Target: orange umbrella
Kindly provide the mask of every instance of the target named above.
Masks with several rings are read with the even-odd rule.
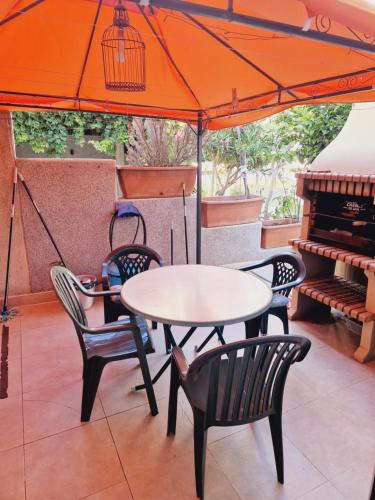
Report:
[[[215,129],[243,124],[288,108],[297,104],[375,101],[375,86],[374,2],[367,0],[251,0],[113,0],[1,0],[0,8],[0,108],[11,110],[78,110],[148,116],[176,119],[199,125],[199,138],[204,127]],[[120,40],[111,58],[102,49],[105,30],[113,23],[114,8],[119,2],[125,7],[128,21],[144,46],[144,64],[137,61],[137,72],[145,73],[144,90],[126,91],[106,87],[104,69],[130,61],[136,51],[124,53],[125,42]],[[200,225],[200,175],[198,175],[198,220]],[[116,26],[117,38],[121,40],[121,26]],[[200,237],[199,233],[197,250],[199,259]]]
[[[0,106],[7,109],[64,109],[157,116],[195,122],[200,111],[209,128],[230,127],[263,117],[296,104],[316,102],[374,101],[375,68],[375,3],[368,0],[251,0],[200,0],[189,2],[182,0],[143,0],[144,7],[133,1],[125,1],[130,23],[139,33],[145,45],[146,88],[144,92],[120,92],[105,88],[101,41],[106,28],[112,24],[114,0],[2,0],[0,7]],[[306,32],[306,19],[316,16]],[[363,36],[356,27],[368,28]],[[338,23],[335,19],[353,24],[347,26]]]

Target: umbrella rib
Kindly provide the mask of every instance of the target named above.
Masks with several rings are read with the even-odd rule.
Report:
[[[257,65],[228,43],[188,13],[183,13],[183,15],[218,42],[225,47],[236,56],[266,78],[277,86],[278,90],[284,90],[293,97],[297,96],[278,81]]]
[[[143,8],[138,3],[137,5],[140,11],[147,23],[152,32],[156,38],[163,51],[164,51],[168,59],[188,90],[189,92],[196,102],[199,108],[199,111],[203,111],[200,103],[197,97],[180,70],[171,55],[167,47],[154,27],[148,17],[145,13]]]
[[[338,92],[333,92],[319,95],[300,98],[285,102],[280,106],[284,105],[290,107],[297,105],[304,104],[302,103],[310,104],[314,101],[327,98],[361,92],[372,90],[374,86],[370,85],[362,88],[353,89],[349,89]],[[266,109],[272,109],[281,105],[278,103],[272,103],[270,104],[266,104],[253,108],[245,109],[237,112],[225,113],[211,117],[210,120],[212,120],[234,116],[236,116],[250,112],[259,111]]]
[[[324,43],[351,49],[356,49],[366,51],[371,53],[375,53],[375,46],[370,44],[344,37],[339,35],[329,34],[313,31],[304,31],[298,26],[277,21],[246,15],[231,11],[227,9],[222,9],[208,5],[204,5],[186,0],[149,0],[149,4],[161,9],[168,9],[173,11],[187,13],[236,24],[256,27],[268,31],[282,33],[288,35],[311,40],[312,41]],[[138,0],[128,0],[134,2]]]
[[[0,22],[0,26],[1,26],[16,18],[32,9],[38,5],[44,2],[46,0],[35,0],[35,1],[28,5],[18,10],[13,14],[10,15],[1,21]]]
[[[363,75],[370,73],[375,71],[375,67],[370,67],[363,70],[333,76],[301,83],[295,84],[291,86],[287,87],[287,89],[297,91],[302,88],[310,86],[324,83],[328,83],[335,80],[342,79],[346,79]],[[239,103],[244,102],[248,100],[256,99],[262,97],[276,95],[276,91],[269,91],[250,96],[239,99]],[[220,105],[218,105],[207,108],[207,111],[218,109],[222,107],[230,106],[233,103],[227,102]],[[295,101],[287,101],[283,104],[289,104]],[[319,99],[319,96],[315,97]],[[337,94],[340,95],[340,92]],[[294,97],[298,98],[297,96]]]
[[[313,101],[321,99],[361,92],[372,90],[374,86],[369,86],[357,89],[350,89],[339,92],[335,92],[296,99],[292,101],[285,102],[284,105],[290,107],[297,104],[309,104]],[[208,115],[208,121],[234,116],[256,111],[260,111],[264,109],[270,109],[274,107],[279,107],[280,103],[264,104],[255,108],[249,108],[237,112],[223,113],[223,114],[210,117]],[[66,108],[46,106],[34,104],[21,104],[10,102],[0,102],[0,107],[11,108],[39,109],[53,111],[67,111]],[[196,118],[196,110],[189,110],[194,116],[190,118],[186,117],[174,117],[152,114],[148,115],[144,114],[139,114],[139,115],[132,113],[132,116],[136,116],[150,118],[173,119],[188,123],[192,123]],[[113,114],[113,112],[105,111],[99,111],[102,114]],[[89,113],[98,113],[97,110],[85,110]],[[133,108],[141,108],[147,106],[135,105],[134,103]],[[165,110],[165,108],[159,107],[153,107],[153,109]],[[252,99],[258,96],[246,98],[248,99]],[[95,102],[95,100],[90,100],[87,102]],[[118,114],[126,114],[121,112]]]
[[[0,102],[0,107],[10,108],[14,111],[20,108],[31,109],[37,109],[49,111],[69,111],[67,108],[44,105],[32,104],[23,104],[8,102]],[[186,122],[187,124],[197,122],[197,114],[196,110],[192,110],[188,112],[193,115],[190,117],[178,117],[159,114],[137,114],[132,112],[131,116],[147,118],[157,118],[169,120],[178,120],[182,122]],[[90,113],[110,114],[113,115],[113,111],[97,110],[85,110],[85,112]],[[141,109],[144,107],[140,105],[131,105],[135,108]],[[154,107],[151,109],[155,109],[165,111],[165,108],[158,107]],[[128,113],[121,112],[117,112],[117,114],[128,115]],[[75,110],[69,110],[75,112],[77,112],[76,108]],[[94,100],[89,102],[95,102]]]
[[[112,104],[118,106],[136,106],[141,108],[160,109],[171,111],[189,112],[196,113],[197,111],[196,109],[184,108],[175,108],[163,106],[163,107],[153,105],[141,104],[135,104],[124,102],[103,100],[101,99],[85,98],[81,98],[80,101],[84,102],[100,104],[106,104],[104,105]],[[37,93],[18,92],[14,91],[6,90],[0,90],[0,94],[5,94],[18,96],[37,97],[54,99],[59,100],[74,100],[75,98],[71,96],[54,95]]]
[[[99,0],[94,19],[90,35],[89,41],[87,47],[83,64],[81,72],[79,81],[76,92],[76,99],[80,100],[79,99],[79,95],[81,88],[85,71],[87,66],[87,63],[92,44],[92,43],[96,28],[98,19],[100,12],[103,0]]]

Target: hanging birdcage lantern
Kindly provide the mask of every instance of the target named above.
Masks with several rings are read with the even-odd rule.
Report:
[[[130,25],[128,15],[125,7],[122,3],[122,0],[118,0],[118,4],[114,8],[114,13],[113,24],[106,29],[103,35],[101,44],[102,48],[106,90],[127,91],[132,92],[145,91],[145,45],[138,31]]]

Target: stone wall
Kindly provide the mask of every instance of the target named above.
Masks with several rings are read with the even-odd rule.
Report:
[[[0,112],[0,298],[2,298],[4,293],[9,229],[11,210],[12,187],[15,166],[14,151],[11,122],[9,113]],[[14,235],[12,249],[10,275],[10,282],[9,295],[23,294],[30,292],[29,272],[21,216],[19,192],[19,186],[16,201],[16,208],[14,224]]]
[[[131,202],[140,210],[145,220],[147,228],[147,239],[148,245],[157,251],[162,257],[165,263],[169,264],[171,255],[170,244],[170,229],[173,222],[174,230],[174,264],[186,264],[185,238],[184,233],[183,205],[182,198],[156,198],[154,199],[142,199],[120,200],[124,202]],[[251,261],[262,258],[275,252],[265,251],[260,248],[261,228],[261,222],[256,223],[210,228],[202,228],[202,264],[217,265]],[[187,207],[187,224],[189,259],[189,263],[195,263],[196,245],[196,197],[188,197],[186,201]],[[114,248],[132,240],[136,229],[136,221],[129,219],[122,219],[116,222],[114,237]],[[136,241],[141,242],[141,234]]]
[[[109,224],[117,199],[115,162],[111,160],[47,159],[15,159],[9,114],[0,113],[0,190],[1,204],[0,221],[2,229],[0,233],[0,276],[5,276],[7,240],[9,224],[12,181],[15,162],[22,173],[40,210],[44,217],[68,267],[76,274],[92,273],[100,276],[102,262],[110,250],[108,239]],[[49,267],[59,259],[30,201],[19,183],[11,274],[10,295],[47,291],[52,288],[49,276]],[[174,229],[174,264],[186,263],[182,198],[159,198],[154,199],[124,200],[132,201],[143,214],[147,227],[147,243],[161,255],[166,264],[170,264],[170,229],[173,222]],[[218,265],[259,259],[270,253],[260,249],[261,224],[257,223],[214,228],[202,228],[202,260],[204,264]],[[188,238],[190,263],[195,263],[196,231],[196,198],[187,197]],[[121,219],[116,223],[114,235],[114,247],[132,242],[137,222],[133,219]],[[3,291],[3,283],[0,283],[0,296]],[[139,234],[138,243],[142,239]]]
[[[115,200],[115,163],[111,160],[71,160],[17,159],[18,168],[22,173],[68,267],[76,274],[89,273],[100,274],[102,259],[109,252],[108,240],[108,226]],[[31,291],[36,292],[51,289],[49,274],[50,265],[59,259],[28,198],[22,191],[22,208],[26,245],[30,269]]]

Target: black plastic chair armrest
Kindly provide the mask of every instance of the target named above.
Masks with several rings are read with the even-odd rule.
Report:
[[[79,290],[81,292],[85,295],[91,297],[96,297],[109,296],[120,295],[121,291],[119,290],[106,290],[93,292],[88,290],[78,281],[74,283],[76,284],[75,285]]]
[[[174,360],[176,364],[179,374],[182,378],[186,378],[189,369],[189,365],[181,348],[176,346],[177,347],[173,347],[172,354]]]
[[[121,294],[121,290],[107,290],[92,292],[87,291],[89,290],[85,290],[85,295],[89,296],[90,297],[97,297],[114,296],[119,295]]]
[[[281,291],[290,289],[298,285],[303,281],[304,277],[302,276],[296,280],[292,282],[286,284],[273,287],[271,289],[273,293],[277,293]]]
[[[128,323],[126,324],[110,325],[106,326],[94,327],[90,327],[85,325],[79,324],[80,328],[86,333],[91,334],[101,334],[121,332],[129,330],[129,331],[133,331],[139,327],[136,324],[132,323]]]
[[[267,258],[269,259],[262,260],[250,265],[238,268],[238,270],[243,271],[248,271],[262,267],[273,264],[272,263],[272,259],[274,258]]]

